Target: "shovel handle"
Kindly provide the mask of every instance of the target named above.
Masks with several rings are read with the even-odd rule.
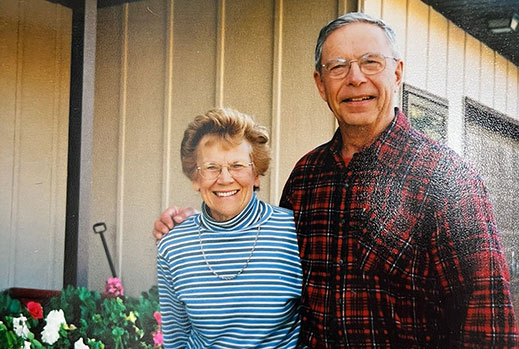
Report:
[[[95,233],[100,235],[105,253],[107,257],[108,261],[112,274],[113,278],[117,277],[110,253],[104,236],[104,232],[106,231],[106,226],[104,222],[100,222],[93,225],[93,229]]]

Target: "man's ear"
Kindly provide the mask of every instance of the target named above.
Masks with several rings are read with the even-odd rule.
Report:
[[[403,66],[404,64],[402,60],[398,60],[396,64],[395,71],[395,75],[396,81],[395,79],[396,85],[396,91],[394,92],[398,92],[398,88],[399,88],[402,82],[403,76]]]
[[[321,75],[318,71],[315,70],[313,74],[314,79],[315,83],[320,95],[325,102],[327,102],[324,84],[322,80]]]
[[[192,186],[195,191],[200,191],[200,186],[197,179],[194,179],[192,182]]]

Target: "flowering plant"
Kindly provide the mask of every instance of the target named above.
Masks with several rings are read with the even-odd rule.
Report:
[[[124,296],[124,289],[121,282],[118,278],[113,277],[108,279],[105,285],[105,291],[103,295],[107,297],[113,298],[121,296]]]
[[[143,292],[139,298],[125,297],[120,280],[114,278],[108,280],[103,296],[95,291],[91,291],[81,287],[77,288],[70,286],[62,290],[61,295],[49,299],[43,306],[37,302],[29,302],[25,305],[19,301],[10,297],[6,291],[0,293],[0,348],[12,349],[25,348],[64,348],[84,349],[91,348],[101,349],[108,348],[138,348],[149,349],[162,347],[161,319],[158,310],[158,291],[156,285],[147,292]]]
[[[29,301],[26,306],[29,312],[33,319],[38,320],[43,318],[43,309],[40,303]]]

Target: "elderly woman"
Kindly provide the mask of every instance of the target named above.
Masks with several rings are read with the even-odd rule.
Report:
[[[192,181],[193,188],[200,193],[203,200],[201,213],[191,216],[160,241],[158,248],[158,281],[165,348],[295,348],[299,332],[299,304],[302,276],[292,212],[266,203],[257,198],[255,191],[260,185],[260,175],[264,175],[268,168],[270,160],[268,133],[248,116],[231,109],[215,109],[197,117],[187,126],[181,146],[181,159],[184,174]]]

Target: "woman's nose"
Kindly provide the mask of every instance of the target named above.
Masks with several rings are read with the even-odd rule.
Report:
[[[218,180],[222,182],[230,182],[234,181],[234,178],[229,171],[228,167],[227,166],[223,166],[225,167],[222,167],[221,171],[218,177]]]

